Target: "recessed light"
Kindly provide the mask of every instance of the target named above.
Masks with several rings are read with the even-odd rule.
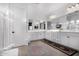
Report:
[[[49,16],[49,19],[53,19],[56,18],[56,15],[53,15]]]

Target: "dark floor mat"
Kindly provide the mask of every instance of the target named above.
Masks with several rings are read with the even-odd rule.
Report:
[[[52,47],[57,49],[66,54],[70,56],[74,55],[74,54],[78,52],[74,49],[64,46],[54,42],[50,41],[46,39],[44,39],[42,40],[41,41],[51,46]]]

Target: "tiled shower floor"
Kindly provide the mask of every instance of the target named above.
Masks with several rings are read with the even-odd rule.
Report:
[[[50,46],[40,41],[33,41],[35,42],[31,42],[28,46],[23,46],[13,49],[3,52],[3,54],[1,55],[6,56],[68,56],[66,54],[54,48],[53,48]]]

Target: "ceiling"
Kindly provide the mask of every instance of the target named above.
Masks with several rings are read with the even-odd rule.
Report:
[[[11,4],[5,3],[0,3],[0,12],[7,13],[7,9],[10,15],[8,15],[12,18],[17,18],[21,19],[25,18],[35,20],[48,20],[48,17],[52,15],[56,15],[57,16],[62,15],[66,13],[66,7],[70,4],[64,3],[9,3]]]

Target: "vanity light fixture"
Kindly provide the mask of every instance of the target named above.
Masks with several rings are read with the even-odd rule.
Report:
[[[76,4],[76,7],[79,7],[79,4]]]
[[[67,11],[69,12],[73,12],[74,11],[79,10],[78,7],[79,9],[79,3],[75,3],[77,4],[72,4],[71,6],[67,7]]]
[[[45,21],[41,20],[40,23],[43,23]]]

